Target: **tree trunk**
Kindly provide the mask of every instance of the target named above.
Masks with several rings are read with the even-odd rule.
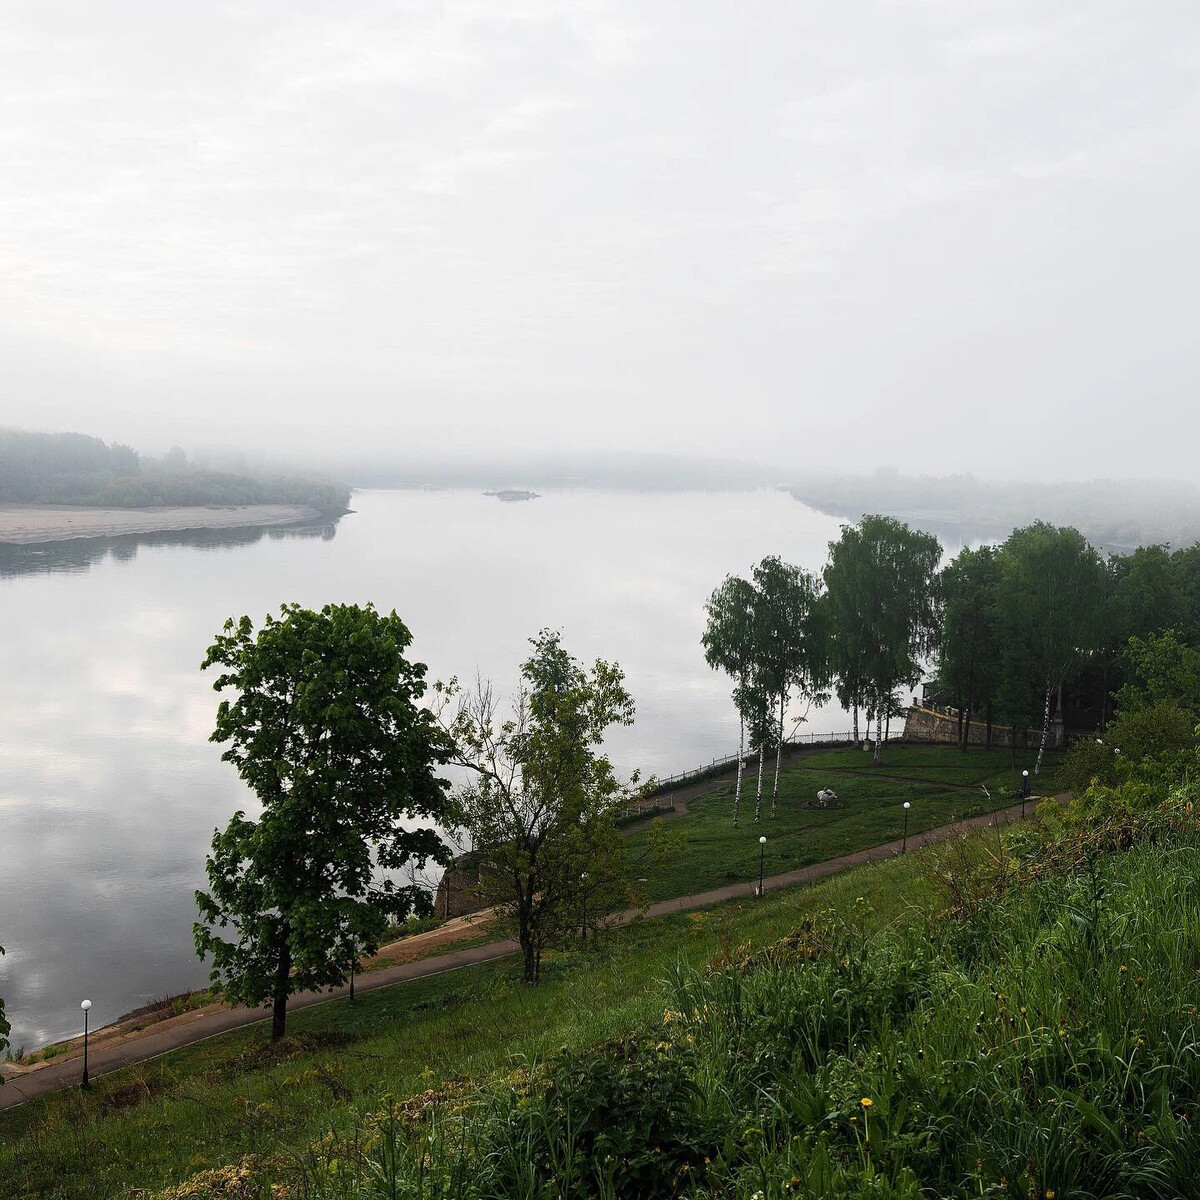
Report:
[[[754,820],[756,824],[760,822],[762,794],[762,781],[765,751],[765,741],[761,727],[759,741],[760,741],[757,779],[757,787]]]
[[[993,733],[992,728],[993,722],[992,705],[989,699],[985,709],[986,730],[985,739],[985,749],[991,750],[992,746]]]
[[[1100,733],[1106,732],[1107,716],[1108,688],[1109,666],[1109,656],[1105,653],[1102,677],[1102,695],[1099,728]]]
[[[291,965],[291,953],[287,938],[290,932],[285,925],[283,942],[278,959],[273,987],[272,1023],[271,1038],[272,1042],[277,1042],[283,1037],[285,1032]]]
[[[786,693],[781,693],[780,700],[780,713],[778,731],[776,760],[772,796],[772,805],[771,816],[773,819],[776,815],[778,785],[780,772],[786,701]]]
[[[873,758],[873,764],[878,766],[881,762],[881,757],[882,715],[882,706],[876,711],[876,737]]]
[[[958,699],[956,718],[957,726],[957,739],[960,749],[963,744],[963,703],[962,705],[961,695]]]
[[[519,933],[519,940],[522,953],[523,965],[523,982],[527,984],[536,984],[538,975],[538,960],[531,932],[523,921]]]
[[[859,727],[859,715],[858,702],[857,697],[852,701],[853,713],[853,740],[856,748],[860,746]]]
[[[969,746],[972,710],[968,703],[965,713],[965,719],[961,747],[962,751],[966,751]]]
[[[739,750],[735,788],[735,797],[733,815],[733,823],[735,827],[738,825],[740,804],[740,794],[742,782],[744,749],[744,716],[739,710]]]
[[[1035,776],[1039,775],[1047,743],[1050,720],[1052,689],[1048,687],[1045,694],[1044,713],[1041,741],[1034,771]]]

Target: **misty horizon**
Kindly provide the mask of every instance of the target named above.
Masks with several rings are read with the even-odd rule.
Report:
[[[1192,396],[1200,355],[1190,324],[1197,243],[1192,201],[1200,168],[1200,19],[1182,2],[1135,10],[1114,0],[1051,11],[1027,0],[1003,8],[853,3],[819,10],[692,5],[685,14],[612,0],[569,6],[477,0],[328,12],[321,4],[184,9],[124,0],[113,9],[27,7],[11,15],[0,55],[0,100],[8,111],[0,299],[0,424],[83,432],[160,451],[177,442],[340,462],[364,456],[656,452],[844,474],[890,463],[907,472],[1013,478],[1190,477],[1200,421]]]

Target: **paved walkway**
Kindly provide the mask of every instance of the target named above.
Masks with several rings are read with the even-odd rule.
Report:
[[[247,1025],[267,1021],[263,1009],[235,1008],[203,1010],[164,1022],[116,1044],[94,1046],[89,1056],[89,1075],[94,1078]],[[367,991],[517,954],[519,947],[513,939],[504,939],[386,968],[356,977],[356,991]],[[75,1085],[81,1078],[81,1055],[69,1053],[27,1073],[6,1078],[0,1090],[0,1109],[13,1107],[40,1096]],[[847,869],[897,856],[901,850],[900,839],[766,878],[763,891],[802,885]],[[757,891],[757,881],[728,885],[708,892],[657,902],[645,910],[629,910],[617,919],[622,925],[641,917],[651,918],[710,906],[732,899],[753,897]],[[1018,820],[1022,806],[1015,806],[908,836],[907,843],[912,849],[944,840],[966,830]],[[329,991],[298,993],[289,999],[288,1012],[348,996],[348,986]],[[1031,801],[1027,811],[1032,814],[1036,801]]]

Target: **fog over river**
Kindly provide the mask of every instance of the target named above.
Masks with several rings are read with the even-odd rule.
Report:
[[[98,1026],[155,997],[207,983],[207,969],[192,951],[193,891],[204,882],[204,859],[214,829],[240,807],[254,812],[254,799],[209,740],[218,698],[198,664],[226,617],[249,613],[257,624],[281,603],[373,602],[382,610],[396,609],[415,635],[412,653],[429,666],[429,680],[482,673],[511,693],[530,638],[541,626],[562,629],[565,647],[585,661],[600,656],[620,662],[637,705],[637,724],[614,734],[607,745],[620,770],[666,775],[736,750],[738,731],[727,678],[708,670],[700,645],[704,599],[727,572],[743,573],[769,552],[818,570],[839,524],[779,492],[691,493],[560,492],[513,504],[466,491],[357,492],[352,514],[326,529],[234,535],[228,532],[67,543],[44,549],[0,550],[0,946],[0,993],[13,1026],[12,1047],[29,1049],[78,1029],[80,999],[90,997]],[[823,732],[845,729],[848,718],[834,706],[812,716],[807,729]]]

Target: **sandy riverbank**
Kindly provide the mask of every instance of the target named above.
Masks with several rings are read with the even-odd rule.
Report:
[[[0,504],[0,543],[25,544],[148,533],[211,529],[226,529],[288,525],[313,520],[321,516],[316,509],[295,505],[210,506],[152,507],[134,509]]]

